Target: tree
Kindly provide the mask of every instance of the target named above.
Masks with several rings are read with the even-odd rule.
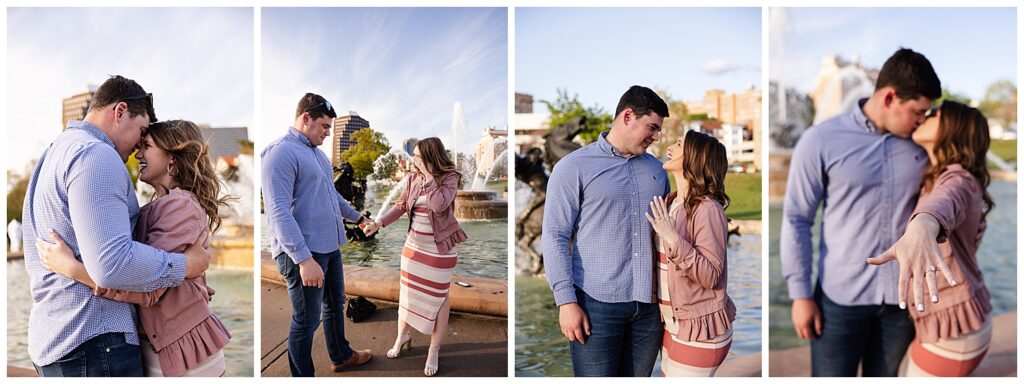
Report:
[[[971,105],[971,98],[965,94],[949,90],[950,89],[943,88],[941,97],[936,101],[935,105],[941,105],[942,101],[948,100],[955,101],[965,105]]]
[[[364,128],[351,134],[351,139],[357,143],[345,151],[340,156],[340,162],[347,162],[352,165],[357,179],[364,179],[373,172],[374,161],[380,156],[390,151],[390,146],[386,138],[382,133],[374,131],[370,128]]]
[[[1000,80],[990,85],[986,90],[983,101],[980,103],[979,108],[988,118],[996,120],[1005,125],[1010,125],[1016,123],[1017,119],[1017,87],[1011,80]]]
[[[250,140],[241,139],[237,141],[240,146],[239,154],[248,155],[253,155],[254,151],[254,142]]]
[[[380,166],[375,168],[373,173],[368,177],[373,180],[387,180],[394,176],[399,166],[399,156],[390,152],[383,155],[374,162],[380,164]]]
[[[7,174],[8,180],[13,182],[7,196],[7,222],[9,222],[13,219],[22,220],[22,213],[24,202],[24,198],[26,193],[29,180],[28,176],[19,175],[9,170]]]
[[[557,98],[554,102],[546,100],[541,100],[547,107],[550,114],[550,118],[549,127],[553,128],[557,126],[571,121],[575,121],[579,116],[586,116],[586,129],[581,132],[578,136],[585,144],[596,141],[600,133],[610,129],[613,117],[597,104],[591,107],[584,107],[575,94],[570,98],[567,90],[560,87],[557,91]]]

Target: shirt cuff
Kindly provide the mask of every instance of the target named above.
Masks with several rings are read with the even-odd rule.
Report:
[[[186,269],[186,258],[184,254],[176,253],[168,253],[167,262],[167,269],[163,278],[173,283],[169,285],[163,285],[166,287],[175,286],[179,285],[182,281],[184,281]]]
[[[791,279],[787,281],[789,289],[789,294],[790,298],[794,300],[801,299],[807,299],[813,297],[813,293],[810,282],[809,280],[799,279]]]
[[[559,306],[570,303],[576,303],[577,299],[574,287],[570,285],[570,286],[553,292],[555,300],[557,306]]]
[[[312,257],[311,251],[307,248],[303,248],[294,252],[285,252],[288,257],[292,259],[295,264],[299,264],[304,261]]]

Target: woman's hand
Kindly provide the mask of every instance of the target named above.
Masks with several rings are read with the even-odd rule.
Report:
[[[951,286],[956,286],[957,284],[949,267],[946,263],[936,240],[941,226],[934,217],[928,214],[919,214],[909,223],[903,236],[888,250],[878,257],[867,259],[867,263],[874,265],[881,265],[894,260],[899,263],[898,297],[900,308],[906,308],[908,292],[912,286],[915,306],[920,313],[925,309],[923,293],[924,289],[923,285],[927,284],[931,304],[939,301],[936,273],[940,270]]]
[[[42,265],[53,272],[70,277],[74,277],[84,269],[84,264],[76,259],[74,253],[68,245],[62,240],[58,234],[51,230],[48,234],[55,244],[48,243],[40,239],[36,243]]]
[[[424,178],[424,183],[428,183],[434,180],[434,176],[428,172],[427,168],[423,162],[422,158],[414,157],[413,162],[414,166],[419,174]]]
[[[680,237],[675,227],[675,221],[669,213],[663,197],[656,196],[650,204],[651,212],[645,214],[648,220],[660,238],[670,250],[674,250],[680,239]]]

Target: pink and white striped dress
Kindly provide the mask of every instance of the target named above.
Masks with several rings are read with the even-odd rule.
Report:
[[[448,254],[440,254],[436,245],[427,207],[427,194],[422,190],[413,205],[412,225],[403,249],[401,263],[401,280],[398,315],[400,321],[404,321],[421,333],[429,334],[433,332],[435,321],[441,305],[447,297],[454,269],[458,258],[457,250],[454,246]]]

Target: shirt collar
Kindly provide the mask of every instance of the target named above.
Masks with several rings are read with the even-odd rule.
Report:
[[[863,108],[866,103],[868,99],[867,98],[863,98],[858,101],[856,108],[853,108],[852,114],[859,127],[860,127],[867,132],[872,133],[882,133],[877,128],[874,123],[873,124],[865,113],[864,114]]]
[[[115,147],[113,142],[107,134],[99,128],[89,122],[77,120],[72,120],[68,122],[67,129],[80,129],[91,135],[112,147]]]
[[[314,147],[308,138],[295,128],[293,127],[289,127],[288,135],[302,143],[310,147]]]
[[[600,133],[597,143],[598,148],[603,152],[610,155],[622,158],[628,159],[637,156],[624,156],[612,145],[608,141],[606,137],[610,131],[605,131]]]

